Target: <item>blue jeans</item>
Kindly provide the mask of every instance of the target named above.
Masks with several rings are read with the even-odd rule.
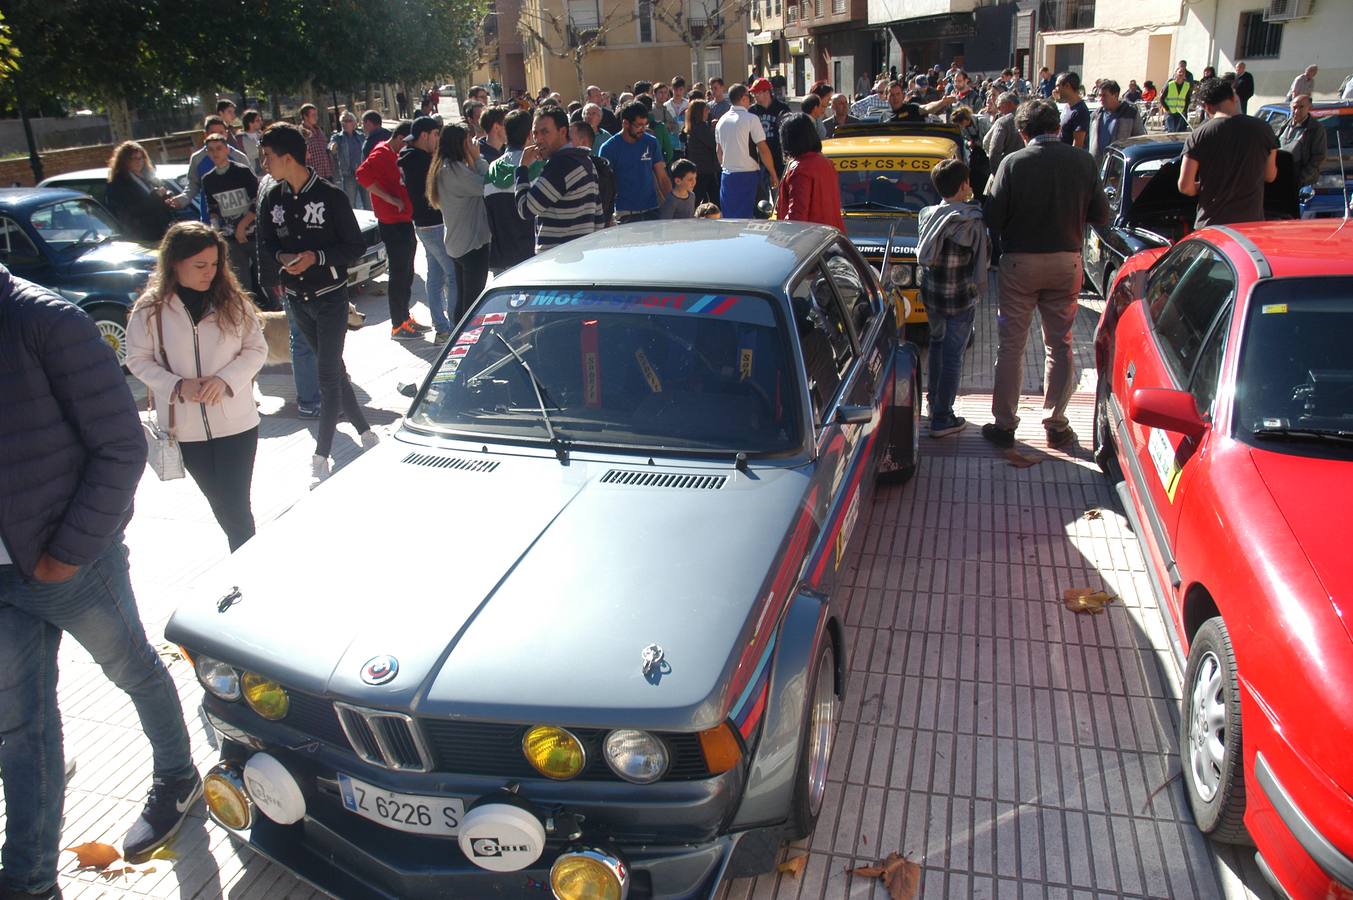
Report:
[[[284,300],[288,318],[290,333],[290,350],[298,405],[310,409],[317,409],[320,405],[320,395],[317,360],[309,344],[298,329],[290,298]]]
[[[172,679],[146,637],[129,580],[126,548],[119,535],[97,561],[80,568],[71,580],[53,585],[25,580],[15,565],[0,566],[0,689],[0,761],[7,815],[5,842],[0,858],[6,887],[35,893],[55,883],[65,786],[61,720],[57,702],[57,651],[63,632],[69,632],[101,666],[106,677],[130,697],[152,749],[155,778],[169,780],[188,777],[194,770],[182,708]]]
[[[427,289],[427,300],[434,330],[440,332],[450,332],[455,323],[452,319],[458,294],[458,289],[454,265],[446,250],[444,239],[444,224],[416,228],[417,237],[424,250],[427,267],[426,283]]]
[[[962,312],[950,316],[937,315],[927,308],[929,331],[928,389],[927,394],[932,429],[947,424],[954,418],[953,409],[959,385],[963,361],[968,341],[971,336],[976,307],[972,307]]]

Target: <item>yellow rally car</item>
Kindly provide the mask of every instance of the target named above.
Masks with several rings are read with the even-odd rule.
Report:
[[[866,260],[877,268],[882,266],[890,232],[893,236],[887,271],[881,271],[883,283],[889,290],[900,322],[914,325],[926,323],[926,314],[918,298],[916,263],[917,217],[921,208],[942,202],[930,179],[930,170],[943,159],[962,156],[962,140],[957,126],[919,122],[879,124],[866,123],[841,126],[832,138],[823,141],[823,151],[837,170],[847,235]]]

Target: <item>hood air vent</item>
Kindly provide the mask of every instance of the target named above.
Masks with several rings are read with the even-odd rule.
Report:
[[[601,483],[638,487],[651,487],[706,491],[721,489],[727,480],[725,476],[699,475],[612,469],[606,472],[601,479]]]
[[[499,462],[494,460],[465,458],[418,453],[409,453],[401,462],[405,464],[480,473],[491,473],[499,466]]]

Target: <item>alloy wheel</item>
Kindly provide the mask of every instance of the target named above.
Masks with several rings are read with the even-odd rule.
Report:
[[[1220,659],[1209,651],[1202,658],[1197,668],[1192,688],[1189,709],[1189,731],[1188,752],[1193,782],[1201,799],[1209,803],[1216,795],[1221,782],[1226,750],[1227,724],[1227,712],[1224,675]]]

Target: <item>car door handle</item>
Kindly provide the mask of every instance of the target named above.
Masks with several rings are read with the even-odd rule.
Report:
[[[1125,380],[1129,385],[1133,382],[1135,375],[1135,362],[1130,362],[1127,367],[1125,375]]]

